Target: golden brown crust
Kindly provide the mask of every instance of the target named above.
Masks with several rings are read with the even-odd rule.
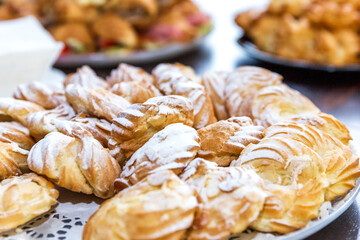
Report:
[[[96,212],[91,217],[85,226],[83,233],[83,239],[103,240],[116,238],[120,240],[133,239],[175,240],[180,240],[184,238],[185,232],[192,224],[197,204],[196,196],[194,190],[178,178],[175,174],[168,170],[164,170],[150,175],[135,185],[124,190],[111,199],[104,202]]]
[[[0,216],[0,232],[3,232],[19,226],[49,210],[51,206],[55,204],[59,194],[52,184],[44,178],[33,173],[29,173],[18,177],[11,177],[0,182],[0,210],[2,214]]]
[[[0,141],[6,143],[15,144],[21,148],[26,150],[30,150],[31,148],[35,143],[33,139],[30,136],[29,130],[18,122],[12,121],[14,122],[0,122]]]
[[[112,155],[123,165],[133,154],[137,150],[147,142],[153,135],[167,126],[174,123],[182,123],[189,126],[192,126],[194,117],[193,112],[193,106],[189,100],[180,96],[164,96],[152,98],[142,104],[133,104],[130,107],[119,113],[118,118],[113,120],[111,138],[109,145]]]
[[[230,116],[251,116],[251,105],[254,97],[258,91],[265,87],[269,86],[273,86],[281,84],[282,76],[263,68],[257,67],[247,66],[243,66],[238,68],[234,71],[230,73],[226,80],[226,85],[224,91],[224,95],[226,103],[226,108]]]
[[[138,149],[126,163],[120,177],[121,178],[116,180],[128,186],[135,184],[151,173],[165,169],[172,170],[175,174],[179,174],[187,165],[190,162],[194,159],[200,147],[199,142],[200,140],[196,130],[181,123],[175,123],[167,126],[162,130],[157,133],[145,143],[142,147]]]
[[[41,175],[45,175],[49,180],[60,186],[75,192],[81,192],[87,194],[94,194],[99,197],[104,198],[111,197],[114,193],[114,181],[120,174],[121,170],[116,160],[112,158],[108,151],[85,130],[79,129],[76,137],[70,137],[58,132],[53,132],[49,134],[43,139],[38,142],[31,150],[27,161],[30,169],[35,172]]]
[[[254,123],[254,124],[263,126],[267,127],[273,124],[281,122],[304,115],[314,115],[320,113],[320,110],[307,98],[303,95],[297,91],[290,88],[285,85],[279,85],[277,86],[272,86],[266,87],[262,89],[257,93],[252,101],[251,108],[251,113]]]
[[[136,103],[142,103],[153,97],[159,96],[150,89],[138,82],[122,82],[114,85],[113,86],[110,90],[111,92],[124,98],[128,101],[133,104]]]
[[[265,189],[272,194],[266,199],[264,208],[261,214],[251,226],[258,231],[287,233],[303,227],[312,219],[318,217],[320,204],[324,202],[325,191],[328,184],[325,173],[326,169],[324,161],[315,151],[298,141],[287,137],[275,137],[262,139],[257,145],[250,144],[242,153],[238,160],[232,162],[231,166],[242,166],[249,169],[254,169],[265,181]]]
[[[301,117],[294,118],[289,120],[290,121],[294,121],[300,123],[311,125],[339,139],[344,145],[348,145],[350,140],[352,140],[352,136],[351,138],[349,131],[346,126],[333,116],[329,114],[324,113],[320,113],[316,115],[299,116]]]
[[[193,240],[222,239],[226,239],[233,233],[238,233],[243,231],[256,219],[263,207],[266,195],[263,189],[263,183],[260,177],[254,171],[245,169],[241,167],[226,167],[228,168],[219,167],[215,164],[199,158],[197,158],[189,164],[189,165],[184,171],[181,177],[186,183],[195,188],[199,196],[199,207],[196,213],[194,222],[192,227],[188,233],[187,239]]]
[[[106,80],[109,85],[112,86],[117,83],[126,82],[137,82],[145,84],[145,83],[149,83],[153,84],[154,82],[152,75],[151,75],[144,70],[144,69],[130,65],[123,63],[121,63],[116,69],[112,70],[110,76],[108,76]]]
[[[85,65],[80,68],[78,68],[76,72],[68,75],[65,80],[64,83],[64,87],[65,87],[70,84],[74,84],[79,85],[83,87],[87,87],[95,89],[109,89],[109,87],[107,83],[102,78],[98,77],[94,71],[88,66]]]
[[[28,171],[27,159],[29,151],[21,148],[15,144],[0,142],[0,180],[5,179],[11,176],[20,175]]]
[[[116,118],[118,114],[130,105],[130,103],[122,97],[103,89],[95,89],[84,87],[77,85],[71,84],[66,87],[65,92],[67,100],[72,106],[77,113],[84,113],[111,121]]]
[[[43,83],[39,82],[33,82],[26,84],[22,84],[17,87],[12,96],[16,99],[29,101],[37,104],[47,109],[52,109],[57,107],[57,106],[66,102],[65,94],[64,89],[58,88],[49,84],[47,85]]]
[[[4,118],[9,118],[17,121],[21,123],[22,125],[27,126],[27,117],[31,114],[36,112],[45,110],[43,107],[35,103],[30,102],[11,98],[0,98],[0,116]]]
[[[210,124],[216,122],[216,119],[211,101],[211,100],[204,87],[194,81],[185,73],[180,69],[176,66],[169,64],[160,64],[153,70],[153,74],[155,79],[155,86],[166,95],[178,95],[186,97],[193,103],[194,107],[194,127],[198,129],[205,126]]]
[[[251,119],[247,117],[234,117],[229,119],[220,121],[200,129],[197,131],[201,140],[200,145],[200,149],[197,156],[216,163],[220,166],[228,166],[231,162],[239,157],[242,150],[251,143],[256,144],[263,138],[263,127],[253,125]]]
[[[283,123],[281,124],[276,124],[266,129],[264,133],[266,138],[277,137],[285,137],[293,139],[304,144],[316,152],[323,160],[325,166],[327,179],[329,183],[325,193],[325,201],[331,201],[339,196],[343,196],[356,185],[356,180],[359,178],[360,174],[359,158],[354,154],[351,151],[347,146],[343,145],[340,141],[316,128],[309,125],[294,123]]]

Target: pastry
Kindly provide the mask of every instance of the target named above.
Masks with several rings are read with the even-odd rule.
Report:
[[[29,173],[21,176],[11,177],[0,182],[0,233],[17,227],[38,216],[50,210],[51,206],[55,205],[59,194],[52,184],[44,178],[33,173]]]
[[[78,68],[76,72],[67,76],[64,82],[64,87],[71,84],[79,85],[83,87],[86,87],[96,89],[109,89],[109,87],[107,83],[102,78],[98,77],[94,71],[88,66],[85,65],[80,68]]]
[[[21,148],[25,150],[30,150],[35,143],[33,139],[31,137],[28,128],[24,127],[24,126],[17,122],[13,121],[14,122],[0,122],[0,141],[6,143],[14,144]]]
[[[70,84],[65,88],[65,93],[67,100],[72,106],[77,113],[83,113],[102,118],[111,121],[116,118],[118,114],[130,105],[128,101],[121,97],[106,90],[100,89],[94,89],[78,85]]]
[[[156,17],[158,13],[158,6],[156,0],[110,0],[107,8],[114,12],[118,15],[121,16],[132,25],[139,29],[143,29],[147,27],[152,24]]]
[[[251,119],[247,117],[234,117],[229,119],[216,122],[198,130],[198,132],[200,139],[200,149],[197,156],[216,163],[220,166],[229,166],[231,162],[239,157],[242,150],[251,143],[256,144],[263,138],[263,127],[253,125]]]
[[[154,82],[152,75],[151,75],[141,68],[130,65],[123,63],[121,63],[117,68],[112,70],[110,74],[111,75],[106,78],[107,83],[111,86],[115,85],[116,83],[127,82],[137,82],[145,84],[145,83],[149,83],[153,84]]]
[[[6,0],[1,2],[0,9],[0,20],[8,20],[28,16],[26,15],[31,15],[38,16],[37,7],[35,2],[30,0]]]
[[[135,48],[137,44],[138,40],[137,34],[131,25],[125,20],[115,14],[110,13],[106,13],[99,17],[92,23],[91,28],[98,40],[98,44],[100,47],[100,49],[112,52]]]
[[[252,101],[251,108],[251,114],[255,125],[260,125],[266,127],[276,123],[281,122],[297,117],[304,115],[314,115],[320,113],[320,110],[307,98],[303,95],[297,91],[290,88],[285,85],[280,85],[276,86],[272,86],[266,87],[262,89],[257,93]]]
[[[0,98],[0,116],[1,120],[14,120],[20,122],[22,125],[27,126],[27,117],[32,113],[45,110],[43,107],[35,103],[30,102],[22,100],[19,100],[11,98]]]
[[[116,160],[112,158],[107,149],[106,149],[85,130],[80,129],[77,133],[73,133],[74,137],[67,136],[58,132],[53,132],[47,135],[35,145],[31,150],[27,161],[30,169],[36,173],[45,176],[51,181],[60,186],[75,192],[81,192],[87,194],[94,194],[101,198],[106,198],[111,197],[114,193],[114,181],[120,174],[121,170]]]
[[[218,71],[220,72],[207,72],[202,75],[202,81],[211,99],[214,108],[214,112],[218,120],[224,120],[228,118],[229,118],[229,114],[226,108],[225,103],[226,103],[225,94],[226,80],[229,74],[228,72],[222,72]]]
[[[56,41],[62,41],[65,45],[64,53],[77,53],[77,54],[89,52],[94,51],[95,45],[92,34],[85,23],[73,22],[69,22],[65,23],[60,23],[50,27],[48,30]]]
[[[343,123],[342,123],[333,116],[329,114],[323,113],[319,113],[315,115],[304,115],[288,120],[290,121],[294,121],[299,123],[308,124],[313,126],[339,139],[343,144],[348,145],[350,140],[352,140],[352,136],[351,138],[349,131]]]
[[[288,137],[272,137],[263,139],[257,144],[251,144],[243,150],[239,158],[231,163],[231,166],[242,166],[245,168],[255,170],[265,182],[265,189],[271,194],[265,201],[264,209],[252,225],[255,230],[266,232],[274,232],[287,233],[303,227],[312,219],[317,217],[319,213],[318,210],[320,206],[324,201],[325,191],[328,184],[325,173],[326,167],[322,158],[313,150],[300,142]]]
[[[214,163],[198,158],[189,164],[181,176],[181,179],[191,186],[195,188],[199,196],[199,207],[196,213],[194,222],[188,234],[187,239],[207,240],[208,239],[227,239],[233,233],[243,232],[258,216],[263,207],[266,195],[263,189],[263,184],[261,179],[254,171],[245,169],[241,167],[229,167],[227,168],[219,167]]]
[[[251,116],[251,106],[253,99],[257,92],[263,88],[268,86],[272,86],[281,84],[282,76],[265,69],[259,67],[243,66],[238,68],[234,71],[230,73],[226,80],[226,84],[224,92],[226,108],[230,116]]]
[[[325,193],[325,201],[333,201],[336,197],[343,196],[351,189],[355,187],[357,178],[358,180],[360,173],[359,158],[355,155],[352,152],[348,147],[342,144],[339,140],[328,134],[309,125],[294,123],[282,123],[273,125],[265,130],[265,138],[278,137],[287,137],[298,141],[304,144],[313,150],[323,159],[326,171],[326,174],[329,185]]]
[[[22,148],[17,145],[18,144],[6,143],[1,141],[0,144],[0,180],[5,179],[11,176],[20,175],[26,172],[28,172],[27,159],[29,151]]]
[[[120,163],[122,165],[141,147],[155,134],[166,127],[168,125],[175,123],[182,123],[192,127],[194,118],[193,111],[193,106],[189,100],[180,96],[162,96],[149,99],[149,100],[142,104],[133,104],[130,107],[119,113],[118,118],[113,119],[111,138],[109,145],[112,154]]]
[[[128,188],[120,192],[113,198],[104,202],[96,212],[91,217],[84,228],[83,235],[83,239],[101,240],[110,239],[122,239],[120,240],[133,239],[178,240],[184,239],[186,230],[191,227],[193,222],[197,203],[196,195],[194,190],[178,178],[175,174],[168,170],[163,170],[150,175],[135,185]]]
[[[194,81],[186,75],[183,71],[179,70],[170,64],[160,64],[153,70],[153,74],[155,79],[155,85],[163,94],[168,95],[178,95],[186,97],[193,103],[194,107],[194,127],[198,129],[205,126],[217,121],[215,117],[211,100],[204,87]]]
[[[115,84],[110,90],[111,92],[124,98],[129,102],[133,104],[136,103],[142,103],[153,97],[160,96],[161,94],[157,95],[157,94],[153,92],[151,88],[148,88],[141,83],[133,81],[134,82],[123,82]]]
[[[140,148],[136,151],[126,163],[120,176],[116,183],[118,189],[121,189],[122,185],[125,187],[135,184],[144,178],[149,174],[164,169],[172,170],[175,174],[179,174],[187,165],[190,162],[195,158],[196,154],[200,147],[199,142],[200,140],[196,130],[181,123],[175,123],[167,126],[152,137]]]
[[[37,142],[46,136],[49,133],[57,130],[54,121],[70,120],[71,118],[75,117],[75,113],[72,107],[67,103],[65,103],[51,110],[38,111],[29,115],[27,123],[28,129],[29,127],[30,134]]]
[[[17,87],[13,94],[13,98],[17,99],[29,101],[37,104],[47,109],[52,109],[57,107],[57,106],[66,102],[65,93],[63,89],[53,86],[49,84],[45,84],[40,82],[32,82],[27,84],[22,84]]]

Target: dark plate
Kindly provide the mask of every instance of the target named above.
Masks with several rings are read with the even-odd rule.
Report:
[[[352,64],[341,66],[322,64],[315,63],[303,60],[299,60],[289,59],[272,54],[258,49],[256,45],[251,42],[246,36],[243,36],[238,39],[238,42],[243,48],[247,54],[256,59],[261,61],[278,65],[282,66],[299,68],[330,72],[355,72],[360,71],[360,64]]]

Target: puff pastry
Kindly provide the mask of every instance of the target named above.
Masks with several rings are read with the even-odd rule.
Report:
[[[122,240],[133,239],[180,240],[184,238],[186,230],[191,227],[193,222],[196,208],[198,204],[195,191],[189,186],[179,179],[175,174],[168,170],[163,170],[150,175],[135,185],[124,190],[111,199],[103,203],[100,207],[91,217],[85,226],[83,233],[83,239],[101,240],[112,239],[120,239]]]
[[[193,106],[189,100],[180,96],[162,96],[152,98],[142,104],[133,104],[130,107],[119,113],[119,117],[113,120],[111,138],[109,142],[109,146],[111,150],[111,154],[123,165],[126,161],[156,133],[164,128],[168,125],[175,123],[182,123],[192,127],[194,118],[193,111]]]
[[[50,209],[52,205],[55,205],[59,194],[52,184],[44,178],[33,173],[29,173],[21,176],[11,177],[0,182],[0,232],[2,232],[15,228],[40,215],[44,213]]]
[[[267,127],[273,124],[304,115],[314,115],[320,113],[320,110],[307,98],[297,91],[290,88],[285,85],[280,85],[276,86],[272,86],[266,87],[260,90],[256,95],[252,101],[251,108],[251,114],[255,125],[261,125]]]
[[[253,99],[257,92],[263,88],[269,86],[277,85],[281,84],[282,76],[265,69],[259,67],[243,66],[236,69],[236,70],[229,74],[226,81],[225,94],[226,108],[230,116],[251,116],[251,107]]]
[[[257,144],[263,137],[263,127],[253,125],[251,119],[247,117],[234,117],[229,119],[216,122],[217,123],[212,124],[198,130],[198,133],[201,141],[198,156],[205,159],[216,163],[220,166],[228,166],[231,162],[239,157],[242,150],[250,143]]]
[[[349,148],[341,143],[341,142],[330,135],[309,125],[294,123],[282,123],[280,124],[276,124],[266,129],[264,133],[266,138],[277,137],[285,137],[294,139],[304,144],[316,152],[324,161],[326,171],[326,175],[329,185],[325,193],[325,201],[331,201],[339,196],[343,196],[351,189],[355,187],[357,178],[358,180],[360,173],[359,158],[353,154]]]
[[[0,122],[0,141],[6,143],[14,144],[21,148],[26,150],[30,150],[31,148],[35,143],[33,139],[30,136],[29,130],[18,122],[12,121],[14,122]]]
[[[29,101],[37,104],[47,109],[52,109],[66,102],[65,93],[63,89],[53,86],[49,84],[45,84],[40,82],[32,82],[27,84],[22,84],[17,87],[13,94],[13,98],[17,99]]]
[[[117,117],[118,113],[122,111],[130,105],[130,103],[122,97],[103,89],[95,89],[84,87],[78,85],[70,84],[65,88],[65,93],[67,100],[72,106],[77,113],[83,113],[98,117],[103,118],[110,121]]]
[[[228,72],[222,72],[218,71],[220,72],[207,72],[202,75],[202,82],[212,101],[213,106],[216,117],[219,120],[224,120],[228,118],[229,118],[229,114],[226,108],[225,103],[226,103],[225,94],[226,79],[230,73]]]
[[[112,158],[108,151],[99,142],[94,139],[90,133],[80,128],[76,136],[70,137],[58,132],[53,132],[49,134],[43,139],[38,142],[31,150],[27,161],[30,169],[35,172],[41,175],[45,175],[49,180],[60,186],[75,192],[81,192],[87,194],[94,194],[101,198],[106,198],[111,197],[114,193],[114,181],[120,174],[121,170],[116,160]]]
[[[135,184],[145,177],[150,173],[165,169],[172,170],[175,174],[179,174],[187,165],[191,161],[195,158],[196,154],[200,147],[199,142],[200,140],[196,130],[181,123],[175,123],[167,126],[162,130],[157,133],[145,143],[142,147],[138,149],[126,163],[121,174],[120,179],[118,179],[116,184],[120,190],[122,184],[125,187]]]
[[[290,121],[294,121],[299,123],[308,124],[313,126],[339,139],[343,144],[348,145],[350,140],[352,140],[352,136],[351,138],[349,131],[346,127],[346,126],[333,116],[329,114],[323,113],[318,113],[320,114],[312,115],[304,115],[288,120]]]
[[[29,151],[21,148],[16,144],[1,142],[0,143],[0,180],[5,179],[11,176],[20,175],[26,172],[28,172],[27,159]]]
[[[187,239],[207,240],[208,239],[226,239],[232,233],[243,232],[258,216],[263,207],[264,202],[267,195],[263,189],[263,183],[261,179],[254,171],[245,169],[241,167],[218,167],[215,163],[209,162],[200,158],[197,158],[189,164],[181,176],[181,179],[197,190],[199,197],[199,207],[196,213],[194,223],[189,232]]]
[[[142,83],[144,84],[149,83],[153,84],[154,82],[152,75],[151,75],[144,70],[144,69],[130,65],[123,63],[121,63],[117,68],[111,71],[110,75],[106,79],[107,83],[111,86],[115,85],[116,83],[127,82],[137,82]]]
[[[27,118],[29,114],[36,112],[45,110],[43,107],[35,103],[30,102],[11,98],[0,98],[0,118],[3,119],[10,120],[14,120],[20,122],[22,125],[27,126]]]
[[[41,140],[46,135],[51,132],[56,131],[56,127],[54,121],[70,120],[71,118],[75,117],[75,113],[72,107],[67,103],[65,103],[51,110],[40,111],[29,115],[27,125],[29,129],[31,136],[37,141]]]
[[[64,82],[64,88],[68,85],[73,84],[79,85],[83,87],[86,87],[96,89],[109,89],[109,86],[105,80],[97,76],[95,72],[88,66],[85,65],[80,68],[78,68],[76,72],[68,75],[67,76]]]
[[[153,74],[155,79],[155,86],[166,95],[180,95],[186,97],[193,103],[194,107],[194,127],[198,129],[205,126],[210,124],[216,122],[216,120],[212,105],[211,100],[204,87],[194,81],[190,78],[181,70],[177,67],[170,64],[160,64],[153,70]]]
[[[328,184],[325,173],[326,169],[324,161],[315,151],[298,141],[287,137],[272,137],[263,139],[256,145],[252,144],[244,149],[238,160],[232,162],[231,166],[242,166],[246,168],[255,170],[265,181],[265,189],[272,194],[265,201],[264,209],[252,225],[255,230],[266,232],[274,232],[287,233],[306,226],[309,221],[319,215],[318,210],[320,206],[324,201],[325,191]]]

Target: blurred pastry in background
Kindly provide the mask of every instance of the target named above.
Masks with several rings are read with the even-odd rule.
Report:
[[[357,63],[360,61],[360,37],[359,33],[360,27],[360,11],[359,4],[354,1],[314,0],[304,0],[288,1],[272,0],[267,9],[263,10],[252,9],[237,15],[235,21],[244,31],[246,36],[261,50],[289,59],[298,59],[318,63],[334,65],[338,66]]]
[[[120,17],[114,14],[109,13],[103,15],[95,20],[92,24],[92,30],[96,36],[98,45],[101,50],[114,52],[120,51],[124,51],[135,48],[137,44],[137,35],[135,31],[131,25]]]
[[[73,22],[75,23],[65,23],[53,26],[49,28],[50,33],[51,33],[56,41],[64,42],[65,46],[63,50],[63,54],[72,53],[84,53],[94,51],[95,48],[93,38],[91,33],[87,27],[86,24]]]
[[[1,1],[0,2],[0,20],[8,20],[26,16],[31,15],[38,16],[38,6],[34,0],[3,0]]]

